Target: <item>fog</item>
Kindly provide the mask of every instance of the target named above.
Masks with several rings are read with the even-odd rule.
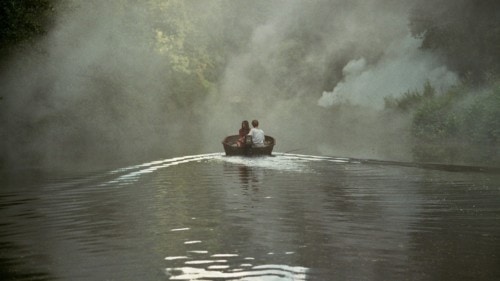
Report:
[[[439,91],[444,91],[456,81],[456,75],[448,70],[437,55],[419,49],[420,40],[409,36],[408,14],[412,1],[379,0],[363,1],[272,1],[263,9],[262,2],[239,1],[231,15],[220,15],[217,10],[226,1],[181,1],[189,18],[195,18],[205,35],[198,37],[200,46],[229,33],[244,37],[245,46],[229,54],[220,79],[213,84],[206,95],[191,94],[185,98],[190,107],[181,106],[174,97],[177,88],[193,86],[175,84],[169,77],[173,59],[166,59],[173,50],[157,47],[162,35],[154,30],[158,20],[146,11],[145,5],[166,5],[167,1],[118,1],[68,1],[56,25],[32,50],[20,52],[12,56],[0,74],[2,89],[1,113],[2,155],[8,166],[38,165],[51,168],[90,169],[121,163],[134,163],[173,156],[222,151],[221,140],[227,135],[236,134],[242,120],[258,119],[263,130],[277,139],[276,151],[411,161],[408,117],[382,112],[384,96],[396,97],[409,90],[419,89],[428,81]],[[232,24],[228,19],[245,21],[245,30],[238,29],[243,25]],[[308,39],[308,45],[297,45],[297,37]],[[159,7],[156,16],[163,15]]]

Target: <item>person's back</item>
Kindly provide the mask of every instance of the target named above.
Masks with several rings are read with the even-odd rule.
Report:
[[[260,147],[264,146],[265,135],[263,131],[264,130],[262,130],[258,128],[259,124],[257,120],[253,120],[252,123],[253,128],[252,128],[248,134],[249,135],[252,137],[252,141],[254,146]]]
[[[239,137],[237,142],[236,145],[240,147],[244,147],[246,144],[245,138],[250,131],[249,125],[248,121],[244,120],[242,123],[241,127],[239,130]]]

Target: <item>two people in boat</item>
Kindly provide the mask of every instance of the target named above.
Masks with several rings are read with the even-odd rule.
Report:
[[[263,147],[264,145],[265,135],[263,131],[259,128],[259,124],[258,120],[253,120],[252,123],[253,128],[251,129],[250,129],[248,121],[246,121],[246,120],[242,122],[242,126],[239,131],[239,138],[236,146],[243,147],[246,145],[246,136],[250,136],[252,140],[253,146],[258,147]]]

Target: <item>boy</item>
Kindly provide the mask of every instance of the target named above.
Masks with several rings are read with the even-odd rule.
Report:
[[[253,120],[252,123],[253,128],[252,128],[248,134],[250,136],[252,136],[252,141],[254,146],[257,147],[263,147],[264,145],[265,136],[263,130],[262,130],[258,128],[259,124],[258,120]]]

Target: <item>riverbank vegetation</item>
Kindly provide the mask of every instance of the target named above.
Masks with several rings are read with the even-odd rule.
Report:
[[[415,160],[426,162],[440,162],[483,165],[500,165],[500,80],[495,80],[481,88],[473,87],[467,84],[457,85],[446,92],[439,95],[435,95],[435,90],[427,83],[422,92],[415,91],[409,92],[398,99],[386,99],[386,109],[410,115],[412,119],[411,128],[411,134],[414,140],[413,151]]]
[[[189,120],[190,128],[182,127],[173,132],[171,128],[168,134],[183,133],[189,136],[205,129],[197,120],[205,118],[191,108],[203,109],[206,98],[217,95],[235,54],[246,54],[238,58],[252,66],[242,71],[248,84],[282,100],[299,97],[300,101],[317,99],[317,94],[330,89],[341,79],[342,68],[352,57],[345,55],[318,55],[328,42],[319,35],[329,31],[322,20],[315,22],[298,18],[297,26],[279,32],[281,39],[267,57],[273,61],[259,61],[252,58],[254,50],[249,47],[256,36],[266,36],[268,26],[263,23],[274,16],[272,6],[282,2],[256,1],[203,1],[203,9],[184,0],[148,0],[137,6],[137,1],[117,0],[112,3],[99,1],[69,2],[54,0],[4,0],[0,5],[0,70],[6,67],[10,55],[23,49],[44,48],[36,44],[48,34],[63,14],[70,14],[81,5],[111,5],[112,15],[105,15],[115,21],[109,28],[129,32],[123,38],[110,32],[103,31],[105,41],[127,50],[137,47],[129,43],[144,44],[153,55],[151,61],[162,61],[161,67],[154,68],[155,63],[151,62],[151,72],[161,72],[154,82],[160,90],[151,102],[134,98],[136,108],[161,103],[161,112],[168,112],[155,123],[157,111],[147,110],[131,118],[117,107],[118,95],[129,94],[128,98],[148,88],[125,89],[120,83],[138,72],[124,73],[106,65],[91,65],[85,77],[101,89],[79,98],[74,105],[66,100],[66,108],[33,120],[19,118],[22,126],[9,120],[9,111],[0,108],[1,133],[5,136],[2,143],[12,146],[20,141],[8,132],[15,129],[25,142],[45,137],[41,132],[60,121],[68,127],[70,118],[60,118],[61,113],[68,114],[85,107],[80,116],[103,114],[92,106],[95,100],[106,100],[101,112],[114,112],[118,117],[110,118],[109,124],[120,118],[128,121],[124,125],[148,124],[153,132],[164,130],[162,126],[172,118]],[[410,127],[414,157],[416,161],[495,165],[500,165],[500,51],[500,1],[492,0],[476,1],[472,0],[446,1],[418,0],[411,11],[408,22],[411,34],[422,40],[421,49],[438,55],[444,65],[459,76],[458,84],[443,92],[428,83],[420,90],[409,90],[398,97],[385,99],[385,111],[411,118]],[[102,143],[107,141],[113,146],[120,134],[127,138],[132,130],[106,135],[104,129],[98,134],[109,136]],[[355,48],[354,56],[362,56],[371,49],[348,45],[340,50],[346,53]],[[49,94],[38,91],[34,103],[51,108],[47,101]],[[0,94],[0,106],[17,97]],[[102,58],[122,59],[112,51],[106,50]],[[307,10],[315,17],[322,5]],[[85,141],[82,137],[69,138],[72,144]],[[332,60],[318,65],[315,56]],[[7,159],[6,148],[0,151],[0,159]],[[51,90],[55,86],[47,84],[38,88]],[[147,25],[137,25],[145,19],[151,20]],[[143,49],[129,53],[142,56]],[[137,138],[146,133],[137,130]],[[371,54],[371,60],[376,60],[377,54]],[[132,68],[140,63],[134,64],[123,64]],[[126,110],[135,110],[127,103]],[[83,47],[72,42],[72,47]],[[258,85],[263,79],[267,85]],[[95,23],[78,21],[90,25]],[[105,91],[110,97],[101,95]],[[234,98],[240,98],[236,92]],[[161,137],[167,134],[157,133]]]
[[[416,160],[427,161],[440,161],[489,165],[500,165],[500,50],[500,2],[491,0],[481,1],[445,1],[438,3],[428,0],[424,0],[421,5],[414,9],[410,17],[410,27],[414,36],[423,38],[421,49],[436,51],[442,55],[451,69],[460,75],[461,81],[445,93],[437,95],[430,85],[426,85],[422,93],[413,93],[405,95],[396,102],[398,108],[409,110],[410,106],[413,120],[411,131],[415,140],[414,153]]]

